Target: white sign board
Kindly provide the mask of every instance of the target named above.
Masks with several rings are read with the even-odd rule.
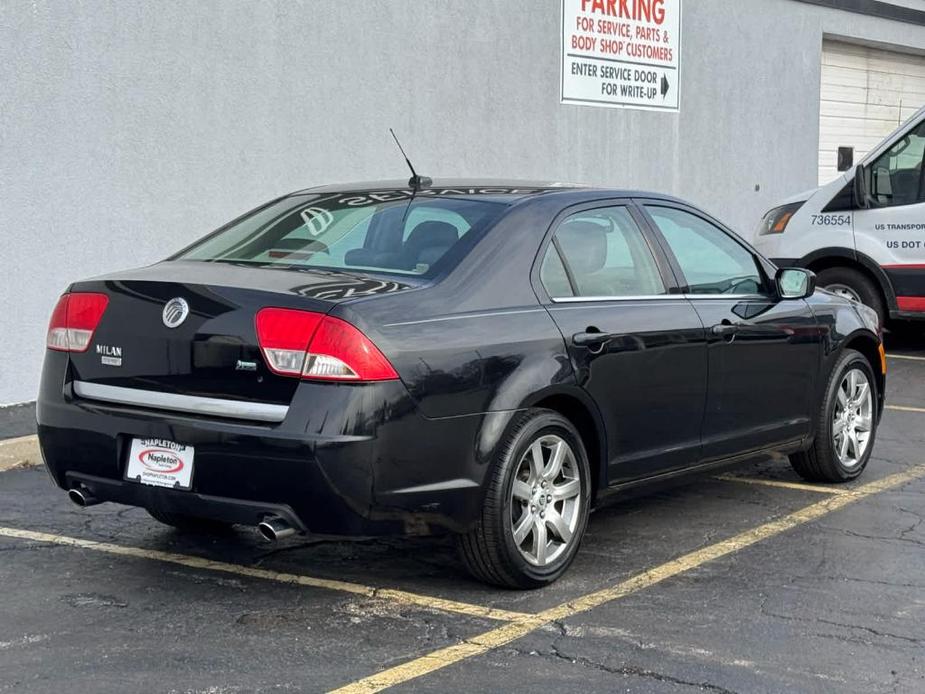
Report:
[[[561,101],[566,104],[678,111],[680,103],[681,0],[562,0],[562,52]]]

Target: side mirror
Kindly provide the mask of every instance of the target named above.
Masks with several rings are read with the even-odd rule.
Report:
[[[854,168],[853,190],[854,206],[857,209],[866,209],[870,207],[869,193],[865,169],[861,164]]]
[[[849,147],[839,146],[837,149],[837,169],[840,173],[851,169],[854,165],[854,147]]]
[[[782,299],[800,299],[809,297],[814,293],[816,286],[816,278],[815,273],[805,269],[797,268],[783,268],[778,270],[776,277],[776,282],[779,294]]]

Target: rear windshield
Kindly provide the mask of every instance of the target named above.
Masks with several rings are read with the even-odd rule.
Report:
[[[287,197],[258,210],[216,232],[171,259],[237,263],[298,268],[352,269],[413,275],[428,275],[441,258],[461,257],[464,237],[471,241],[501,215],[507,205],[495,200],[476,200],[460,198],[410,197],[410,190],[386,193],[303,195]]]

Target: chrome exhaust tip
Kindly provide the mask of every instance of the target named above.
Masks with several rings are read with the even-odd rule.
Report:
[[[87,507],[102,503],[98,499],[91,494],[88,490],[80,488],[73,488],[67,491],[70,500],[79,507]]]
[[[266,518],[258,524],[257,529],[261,536],[267,541],[274,542],[293,535],[297,532],[286,520],[278,516],[271,516]]]

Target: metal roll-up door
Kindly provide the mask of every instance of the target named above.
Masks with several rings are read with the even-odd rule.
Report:
[[[853,148],[853,162],[857,163],[899,125],[916,112],[925,102],[925,56],[904,53],[827,40],[823,44],[821,78],[819,164],[818,169],[820,185],[829,182],[839,175],[838,166],[839,148]]]

